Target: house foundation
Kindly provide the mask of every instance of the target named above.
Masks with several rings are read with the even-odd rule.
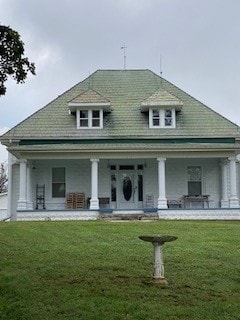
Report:
[[[219,208],[221,209],[199,209],[195,210],[185,209],[161,209],[163,210],[152,209],[151,212],[148,209],[136,211],[136,210],[107,211],[91,210],[42,210],[22,211],[18,211],[17,216],[17,221],[46,221],[51,220],[55,221],[60,220],[97,220],[107,216],[107,220],[136,220],[140,221],[164,219],[169,220],[240,220],[240,209],[233,209],[229,208],[225,209]]]

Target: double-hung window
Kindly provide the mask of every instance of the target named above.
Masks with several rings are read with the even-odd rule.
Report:
[[[65,198],[66,184],[65,172],[65,168],[63,167],[55,167],[57,168],[52,168],[52,198]]]
[[[166,127],[171,127],[173,123],[173,111],[171,110],[164,110],[165,112],[165,117],[164,122],[166,123],[164,123]]]
[[[161,119],[160,114],[160,110],[152,110],[152,125],[155,127],[159,127],[160,125],[160,121]]]
[[[157,109],[149,109],[149,127],[152,128],[174,128],[176,127],[175,110],[176,109],[159,109],[155,108]]]
[[[202,171],[200,166],[190,166],[187,168],[188,180],[188,195],[193,196],[197,196],[202,195]]]
[[[79,113],[79,126],[82,127],[88,127],[89,125],[89,119],[88,110],[80,110]]]
[[[95,128],[102,128],[103,126],[103,110],[79,110],[78,108],[77,113],[77,127],[78,129]]]

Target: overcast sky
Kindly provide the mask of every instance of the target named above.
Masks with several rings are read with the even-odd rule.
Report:
[[[6,96],[0,97],[0,134],[18,123],[71,87],[85,78],[91,73],[98,69],[122,69],[124,60],[121,46],[126,45],[127,69],[149,69],[160,74],[160,57],[161,55],[163,77],[193,96],[230,120],[240,126],[240,0],[234,0],[0,0],[0,22],[11,27],[19,32],[25,45],[25,53],[31,62],[35,62],[37,76],[29,76],[24,85],[17,85],[12,80],[8,80]],[[0,152],[0,163],[6,159],[6,154],[1,147]]]

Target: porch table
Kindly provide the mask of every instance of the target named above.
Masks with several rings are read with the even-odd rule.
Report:
[[[198,203],[201,208],[209,208],[209,195],[185,195],[183,196],[184,202],[184,207],[187,208],[192,209],[194,208],[194,204],[196,204]]]

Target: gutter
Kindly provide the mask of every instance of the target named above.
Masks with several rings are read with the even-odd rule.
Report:
[[[162,138],[139,138],[135,139],[131,138],[125,139],[76,139],[43,139],[39,140],[31,139],[24,139],[19,141],[19,146],[30,145],[37,145],[60,144],[115,144],[148,143],[171,144],[194,143],[211,143],[215,144],[219,143],[234,144],[237,140],[233,137],[229,138],[170,138],[166,139]]]

